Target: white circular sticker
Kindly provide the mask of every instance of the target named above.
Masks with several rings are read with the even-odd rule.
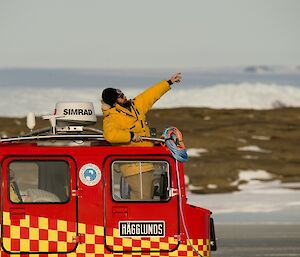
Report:
[[[82,183],[88,186],[93,186],[97,184],[101,179],[101,172],[99,168],[99,167],[94,164],[90,163],[89,163],[82,166],[79,172],[79,176]]]

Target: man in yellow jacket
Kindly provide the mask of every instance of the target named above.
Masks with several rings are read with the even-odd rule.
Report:
[[[147,89],[133,99],[128,100],[121,90],[113,88],[107,88],[103,90],[102,95],[103,126],[104,136],[105,139],[112,144],[116,145],[133,146],[153,146],[152,141],[142,141],[140,137],[150,137],[150,130],[145,120],[147,113],[158,99],[168,91],[170,90],[173,83],[178,82],[182,79],[181,73],[176,73],[168,80],[164,80]],[[138,183],[136,186],[132,181],[140,182],[141,173],[145,173],[144,177],[150,176],[150,172],[154,170],[149,165],[149,163],[145,163],[141,168],[137,169],[129,165],[121,165],[124,167],[120,167],[122,173],[131,188],[131,199],[135,198],[139,199],[148,200],[152,198],[151,188],[146,190],[149,186],[149,179],[145,179],[145,187],[143,178],[143,192],[140,192]]]

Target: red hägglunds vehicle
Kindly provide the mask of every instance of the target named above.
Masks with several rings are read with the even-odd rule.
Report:
[[[96,121],[93,106],[88,103],[61,103],[61,108],[71,110],[67,115],[51,115],[47,117],[53,126],[48,129],[35,131],[23,137],[0,139],[1,178],[1,243],[0,252],[2,257],[11,256],[93,256],[210,256],[210,251],[216,249],[213,222],[210,211],[187,203],[185,190],[183,164],[176,161],[166,146],[158,144],[162,139],[150,139],[159,142],[154,147],[135,147],[113,146],[106,142],[101,134],[94,129],[89,129],[85,125]],[[147,200],[130,198],[130,189],[119,168],[125,164],[140,166],[150,164],[154,166],[153,197]]]

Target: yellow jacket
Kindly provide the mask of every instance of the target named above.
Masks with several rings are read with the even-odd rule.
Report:
[[[143,162],[141,163],[137,162],[133,162],[133,163],[124,164],[120,164],[120,170],[123,176],[125,177],[139,174],[140,173],[152,171],[154,170],[154,166],[153,163],[147,163]]]
[[[147,89],[132,100],[131,100],[131,110],[126,109],[118,104],[112,107],[106,104],[102,104],[103,119],[103,125],[104,137],[109,143],[130,146],[151,146],[154,144],[148,141],[134,142],[131,141],[131,136],[130,132],[138,133],[140,137],[141,136],[150,137],[150,130],[145,120],[146,114],[157,100],[169,90],[170,90],[170,86],[166,80],[164,80]]]

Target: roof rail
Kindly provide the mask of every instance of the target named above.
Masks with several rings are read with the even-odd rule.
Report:
[[[44,135],[28,136],[18,137],[6,138],[0,139],[0,142],[16,142],[21,141],[40,140],[51,140],[55,139],[60,140],[84,140],[105,140],[103,136],[104,135],[86,134],[81,134],[83,135],[77,134],[51,134],[49,135]]]
[[[0,139],[0,143],[9,142],[32,141],[31,140],[78,140],[95,141],[105,141],[103,134],[49,134],[45,135],[39,135],[15,137],[8,138],[4,138]],[[159,138],[141,137],[142,140],[157,142],[161,142],[162,144],[166,140]]]

